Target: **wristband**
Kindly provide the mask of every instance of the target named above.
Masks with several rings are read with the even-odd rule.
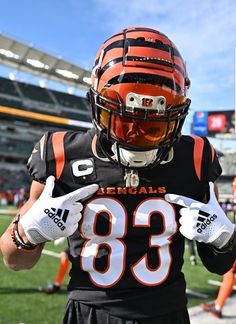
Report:
[[[226,246],[220,249],[219,248],[213,247],[213,250],[218,254],[223,254],[233,251],[234,247],[235,249],[236,241],[236,233],[234,230],[233,236],[226,245]]]
[[[19,221],[20,219],[20,215],[16,215],[15,220],[13,221],[13,225],[14,223],[12,231],[11,236],[13,242],[19,250],[20,249],[30,251],[28,250],[33,250],[38,246],[28,242],[30,243],[25,243],[23,239],[19,233],[18,226]]]

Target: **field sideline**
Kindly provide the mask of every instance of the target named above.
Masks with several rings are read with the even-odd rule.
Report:
[[[47,243],[45,247],[46,251],[42,256],[39,262],[33,269],[24,271],[16,272],[8,269],[4,266],[1,257],[0,264],[1,281],[0,284],[0,324],[61,324],[62,318],[67,299],[66,285],[68,278],[67,277],[62,290],[59,294],[53,295],[46,295],[40,292],[39,288],[46,285],[49,281],[52,282],[55,276],[58,263],[59,252],[67,245],[54,246],[53,243]],[[206,301],[213,300],[219,287],[208,284],[208,280],[215,280],[220,281],[222,277],[210,273],[203,267],[199,260],[197,266],[191,266],[188,257],[188,251],[186,248],[184,271],[186,278],[188,291],[203,294],[209,296],[206,298],[195,297],[188,294],[189,303],[189,307],[194,306]],[[12,218],[12,215],[0,213],[0,234],[5,230]]]

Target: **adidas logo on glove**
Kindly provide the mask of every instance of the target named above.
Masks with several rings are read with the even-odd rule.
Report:
[[[53,208],[51,206],[51,212],[49,209],[45,209],[44,211],[53,221],[61,230],[62,232],[65,228],[64,224],[66,223],[67,218],[69,214],[69,210],[65,209],[64,212],[62,209],[58,208],[59,209]]]
[[[197,227],[200,227],[197,230],[198,233],[202,233],[202,231],[206,229],[206,227],[212,223],[217,217],[218,216],[214,214],[210,214],[206,212],[200,210],[199,213],[200,217],[198,219],[200,222],[197,223]]]

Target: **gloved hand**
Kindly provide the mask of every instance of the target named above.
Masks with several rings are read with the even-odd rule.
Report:
[[[192,199],[187,197],[174,194],[165,194],[165,200],[171,203],[177,204],[184,207],[180,209],[181,216],[179,220],[180,224],[180,232],[187,238],[191,240],[195,240],[199,242],[203,242],[214,246],[220,249],[225,246],[232,236],[235,229],[234,225],[228,218],[220,206],[216,198],[214,190],[214,184],[211,182],[209,182],[210,190],[210,200],[206,204]]]
[[[32,244],[37,244],[58,239],[62,237],[67,237],[73,234],[76,230],[81,217],[81,212],[84,206],[79,201],[83,199],[88,198],[97,191],[99,186],[96,184],[89,185],[62,196],[54,198],[51,196],[54,188],[55,182],[54,176],[49,176],[46,181],[46,185],[41,195],[28,211],[19,219],[27,238]]]

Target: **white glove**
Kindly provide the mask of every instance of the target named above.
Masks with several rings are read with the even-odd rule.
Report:
[[[58,239],[62,237],[67,237],[73,234],[76,230],[81,217],[81,212],[84,206],[78,201],[83,199],[88,198],[98,190],[98,185],[96,184],[89,185],[62,196],[54,198],[51,196],[54,188],[55,182],[54,176],[48,176],[45,187],[41,195],[28,211],[19,219],[27,238],[32,244],[37,244]]]
[[[228,218],[220,206],[216,198],[214,190],[214,184],[211,182],[209,182],[210,190],[210,200],[206,204],[192,199],[187,197],[173,194],[166,194],[164,199],[169,202],[177,204],[184,207],[180,209],[181,216],[179,220],[180,224],[180,232],[187,238],[191,240],[195,240],[199,242],[203,242],[214,246],[219,249],[225,246],[232,236],[235,229],[234,225]]]

